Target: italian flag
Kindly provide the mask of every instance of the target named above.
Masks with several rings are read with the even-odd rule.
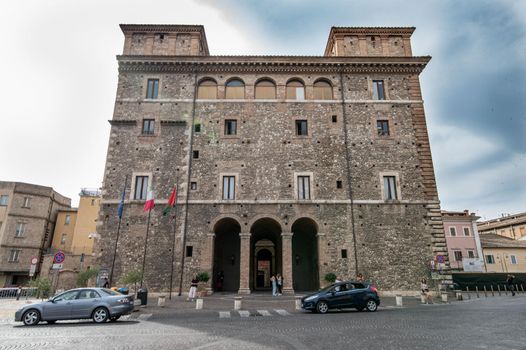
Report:
[[[151,186],[151,182],[149,182],[148,185],[147,194],[147,198],[146,202],[144,206],[144,212],[149,211],[155,207],[154,200],[154,196],[153,191]]]
[[[174,206],[176,202],[176,198],[177,186],[174,186],[169,198],[168,201],[167,205],[163,211],[163,215],[165,216],[168,215],[168,214]]]

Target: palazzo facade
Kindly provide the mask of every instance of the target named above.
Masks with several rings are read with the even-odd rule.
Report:
[[[186,290],[192,277],[198,272],[209,272],[209,290],[217,289],[218,276],[223,275],[221,290],[242,293],[268,289],[271,274],[283,274],[285,292],[314,290],[325,284],[325,275],[331,272],[347,280],[361,272],[381,290],[400,291],[418,290],[420,277],[430,276],[429,263],[438,255],[447,256],[447,252],[419,81],[419,75],[431,58],[412,56],[410,38],[415,28],[378,28],[332,27],[323,56],[213,56],[209,54],[204,28],[200,26],[176,25],[120,25],[125,37],[123,54],[118,56],[119,78],[105,170],[96,254],[100,267],[111,269],[119,219],[118,210],[123,188],[126,192],[115,261],[114,280],[141,266],[144,258],[144,285],[155,291],[168,291],[171,278],[175,291],[180,285]],[[148,213],[143,211],[149,185],[154,189],[156,207],[151,212],[146,254],[144,253]],[[169,215],[163,216],[163,209],[175,183],[177,187],[177,204]]]

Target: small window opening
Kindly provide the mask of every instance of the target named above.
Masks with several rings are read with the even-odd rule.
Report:
[[[342,249],[341,252],[341,258],[346,259],[347,257],[347,249]]]
[[[193,255],[193,246],[186,246],[186,257],[192,257]]]
[[[194,150],[193,153],[193,158],[195,159],[199,159],[199,152],[198,150]]]
[[[343,181],[340,180],[336,181],[336,187],[339,189],[343,188],[342,187],[342,182]]]

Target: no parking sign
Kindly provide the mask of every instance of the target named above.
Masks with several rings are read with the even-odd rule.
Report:
[[[54,256],[53,264],[61,264],[63,263],[65,259],[65,255],[62,251],[58,251]]]

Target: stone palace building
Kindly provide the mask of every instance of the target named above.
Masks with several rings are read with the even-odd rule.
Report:
[[[419,76],[429,61],[430,56],[413,56],[410,38],[415,28],[382,28],[332,27],[323,56],[210,56],[203,25],[120,25],[125,37],[123,54],[118,56],[119,77],[104,177],[96,253],[100,267],[111,269],[119,219],[118,209],[123,188],[126,193],[115,262],[114,282],[130,271],[140,268],[145,257],[144,284],[153,291],[169,290],[172,265],[174,291],[181,285],[185,292],[195,273],[209,272],[209,290],[216,290],[218,275],[224,276],[221,290],[242,293],[268,289],[271,274],[283,274],[285,292],[314,290],[325,284],[324,276],[331,272],[347,280],[361,273],[384,291],[418,291],[420,277],[430,276],[430,260],[447,253],[419,80]],[[146,254],[144,258],[147,213],[143,211],[149,185],[154,189],[156,207],[151,213]],[[166,216],[161,213],[176,182],[178,188],[176,209]]]

